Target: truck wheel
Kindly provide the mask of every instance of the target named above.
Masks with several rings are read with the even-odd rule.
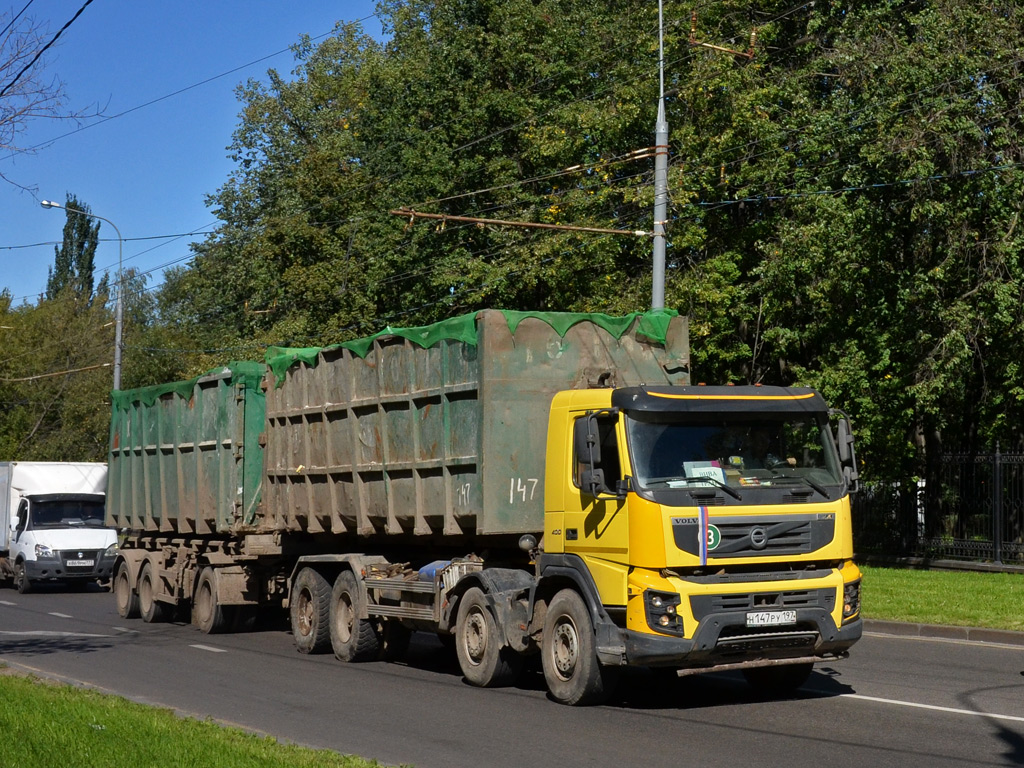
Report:
[[[229,617],[224,605],[220,605],[217,599],[214,568],[208,566],[203,569],[199,577],[193,599],[192,620],[205,634],[217,634],[225,632],[229,625]]]
[[[166,613],[164,605],[155,599],[156,590],[153,577],[153,565],[146,561],[141,571],[138,584],[138,610],[143,620],[147,623],[154,623],[163,621]]]
[[[132,589],[128,565],[124,562],[120,562],[117,567],[112,583],[118,615],[125,619],[139,618],[139,601],[138,594]]]
[[[557,702],[572,705],[582,705],[600,703],[610,695],[619,669],[612,667],[602,667],[597,659],[594,630],[588,609],[578,593],[570,589],[565,589],[555,595],[548,606],[544,627],[542,647],[542,667],[550,694]]]
[[[292,588],[292,595],[290,601],[290,616],[292,633],[298,651],[305,654],[325,652],[330,646],[330,621],[331,587],[328,581],[314,569],[307,567],[299,571]]]
[[[456,623],[455,644],[460,667],[466,680],[473,685],[481,687],[499,687],[513,684],[522,668],[521,657],[510,648],[502,645],[496,622],[487,605],[484,593],[480,588],[472,587],[459,600]]]
[[[744,669],[743,674],[749,685],[760,693],[775,695],[789,693],[801,687],[807,680],[813,670],[813,663],[801,663],[803,664],[782,665]]]
[[[14,585],[18,592],[22,594],[30,592],[32,587],[31,582],[27,575],[27,572],[23,563],[19,562],[14,565]]]
[[[361,604],[357,581],[351,571],[345,570],[340,573],[335,582],[332,593],[330,607],[330,635],[332,647],[337,658],[346,662],[355,662],[376,659],[381,649],[381,640],[376,625],[369,620],[359,618]]]

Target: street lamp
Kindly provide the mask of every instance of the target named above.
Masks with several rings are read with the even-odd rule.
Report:
[[[123,239],[117,226],[107,218],[75,208],[70,208],[53,201],[41,200],[41,206],[45,208],[57,208],[100,220],[109,223],[115,230],[118,236],[119,248],[118,277],[118,292],[115,307],[115,340],[113,374],[113,390],[119,390],[121,381],[122,340],[123,326],[123,272],[122,268],[123,260]]]

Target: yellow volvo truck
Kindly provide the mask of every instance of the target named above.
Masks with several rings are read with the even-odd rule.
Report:
[[[114,393],[107,523],[128,531],[114,569],[114,593],[120,615],[158,622],[177,612],[208,633],[244,628],[260,612],[285,610],[300,653],[330,652],[346,662],[401,658],[413,631],[432,632],[453,646],[466,681],[477,686],[511,685],[529,655],[538,655],[552,699],[565,704],[589,704],[607,698],[624,666],[653,666],[688,673],[741,668],[753,685],[781,691],[804,683],[815,662],[840,660],[860,635],[858,568],[853,564],[849,495],[858,483],[849,422],[808,388],[691,386],[686,319],[665,311],[624,316],[487,310],[422,328],[387,329],[374,337],[323,349],[271,349],[264,363],[235,363],[194,380]]]

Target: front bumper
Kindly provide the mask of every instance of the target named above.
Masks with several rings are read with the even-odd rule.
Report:
[[[625,663],[631,665],[713,669],[720,666],[772,660],[800,659],[811,657],[821,661],[839,659],[862,636],[863,624],[860,617],[838,628],[829,612],[821,608],[797,609],[797,624],[787,628],[756,629],[746,628],[746,611],[715,613],[704,618],[691,640],[622,629]]]
[[[31,581],[57,580],[62,581],[89,581],[96,580],[105,581],[111,578],[117,554],[104,556],[104,552],[89,553],[76,550],[55,551],[53,557],[23,561],[27,577]],[[82,564],[92,560],[91,564]]]

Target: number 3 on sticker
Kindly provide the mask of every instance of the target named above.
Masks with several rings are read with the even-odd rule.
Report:
[[[532,501],[539,481],[537,478],[510,478],[510,494],[509,498],[510,504],[514,504],[518,502],[523,502]]]

